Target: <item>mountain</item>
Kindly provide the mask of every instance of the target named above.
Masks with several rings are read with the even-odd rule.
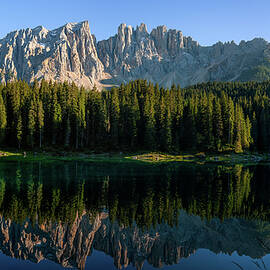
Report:
[[[0,40],[0,71],[2,82],[10,79],[14,77],[23,79],[31,83],[35,79],[39,80],[43,79],[57,81],[63,81],[74,82],[79,85],[92,86],[101,79],[103,72],[103,66],[98,57],[96,49],[94,37],[91,35],[88,22],[76,23],[78,24],[69,23],[64,26],[54,30],[50,31],[41,26],[31,29],[22,30],[13,32],[7,35],[4,39]]]
[[[148,229],[139,229],[135,223],[130,227],[126,227],[115,222],[111,222],[106,212],[91,215],[85,212],[81,215],[77,215],[74,221],[69,224],[65,224],[60,221],[56,223],[49,221],[39,224],[34,224],[29,220],[18,223],[0,216],[0,250],[8,256],[31,261],[37,263],[45,259],[51,260],[68,268],[73,267],[84,269],[87,256],[91,255],[94,249],[105,253],[113,257],[115,266],[119,269],[130,264],[134,265],[137,269],[141,269],[145,261],[158,268],[164,265],[170,265],[178,263],[180,259],[188,257],[198,249],[205,248],[217,254],[221,252],[230,254],[236,251],[240,255],[244,255],[254,258],[263,257],[268,252],[269,240],[269,223],[260,221],[246,221],[241,219],[231,218],[222,222],[218,219],[213,219],[209,221],[203,220],[199,216],[188,215],[185,211],[181,211],[178,225],[172,227],[166,224],[160,224]]]
[[[219,42],[211,46],[202,46],[190,37],[185,37],[181,31],[168,29],[164,26],[160,26],[154,29],[149,33],[145,24],[133,28],[124,24],[119,25],[117,34],[109,39],[97,42],[94,36],[90,31],[89,25],[86,21],[79,23],[69,23],[57,29],[50,31],[41,26],[35,28],[16,31],[10,33],[4,38],[0,40],[0,78],[2,82],[15,78],[20,78],[30,82],[43,79],[49,80],[74,82],[78,85],[82,85],[86,87],[108,87],[139,78],[150,80],[163,86],[168,87],[174,84],[179,84],[184,87],[193,84],[209,81],[238,81],[256,80],[260,81],[270,79],[270,44],[263,39],[257,38],[247,42],[243,41],[238,45],[233,42],[223,43]]]

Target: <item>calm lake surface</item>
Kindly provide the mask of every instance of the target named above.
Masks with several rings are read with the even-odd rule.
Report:
[[[200,269],[206,270],[255,269],[270,269],[270,164],[251,166],[233,165],[229,166],[217,165],[210,166],[190,165],[160,165],[156,166],[144,165],[106,165],[75,162],[32,163],[28,162],[0,162],[0,268],[5,270],[58,269],[74,268],[79,269],[179,269],[191,270]]]

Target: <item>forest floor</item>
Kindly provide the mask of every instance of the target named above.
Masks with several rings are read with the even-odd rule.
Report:
[[[201,165],[210,163],[225,164],[235,164],[242,163],[255,164],[259,162],[270,162],[270,154],[248,153],[225,153],[211,154],[200,152],[202,153],[186,153],[175,155],[158,152],[150,152],[130,153],[114,152],[106,153],[82,152],[60,151],[47,151],[37,152],[27,151],[1,150],[0,148],[0,161],[7,161],[5,160],[14,161],[54,161],[59,160],[66,161],[84,161],[88,162],[117,163],[148,163],[152,164],[169,163],[173,162],[178,163],[192,163],[201,164]]]

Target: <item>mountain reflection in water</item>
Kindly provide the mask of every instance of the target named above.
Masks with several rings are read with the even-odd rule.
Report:
[[[87,257],[96,251],[101,251],[111,256],[117,268],[133,265],[137,269],[141,269],[145,263],[157,267],[177,264],[181,258],[186,258],[200,249],[206,249],[215,253],[225,253],[230,255],[236,251],[240,255],[245,255],[253,259],[261,258],[270,252],[269,194],[270,186],[268,178],[270,166],[255,166],[245,167],[238,165],[229,167],[221,166],[202,167],[198,166],[120,166],[104,166],[93,164],[71,162],[65,163],[24,163],[0,162],[0,248],[3,253],[11,257],[38,262],[46,259],[55,262],[65,267],[85,268]]]

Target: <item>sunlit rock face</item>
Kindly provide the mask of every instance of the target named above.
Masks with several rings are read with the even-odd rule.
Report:
[[[10,33],[4,39],[0,40],[0,72],[2,82],[15,78],[20,78],[30,82],[43,79],[62,82],[65,81],[77,83],[77,85],[92,86],[101,78],[103,71],[103,65],[99,60],[97,54],[93,36],[91,35],[88,22],[79,23],[69,23],[64,26],[54,30],[50,31],[41,26],[31,29],[21,30]]]
[[[187,84],[182,80],[188,80],[187,76],[195,66],[194,60],[190,53],[196,53],[199,47],[198,43],[194,41],[189,37],[184,37],[181,31],[173,30],[167,31],[166,26],[160,26],[155,29],[149,34],[145,24],[142,24],[134,30],[131,26],[126,26],[125,24],[121,24],[118,29],[118,34],[111,38],[97,43],[98,55],[103,64],[105,69],[116,82],[127,81],[140,78],[147,79],[165,86],[169,86],[174,83],[177,84],[181,81],[182,84]]]
[[[134,265],[137,269],[141,269],[146,260],[155,267],[166,265],[176,264],[181,258],[188,257],[200,248],[206,248],[216,253],[223,252],[229,254],[236,251],[241,255],[246,255],[256,259],[265,255],[267,251],[262,243],[267,243],[268,239],[264,236],[269,235],[266,223],[246,221],[232,218],[222,222],[216,218],[209,221],[203,220],[199,217],[190,215],[181,210],[178,225],[172,226],[162,224],[149,228],[139,228],[135,223],[129,227],[120,225],[116,222],[111,223],[107,213],[103,212],[93,215],[85,213],[76,216],[73,222],[68,225],[60,222],[45,222],[41,224],[34,224],[29,221],[18,224],[9,219],[0,218],[0,248],[3,253],[9,256],[32,261],[37,263],[44,259],[52,260],[66,267],[84,268],[87,257],[91,255],[93,249],[102,251],[114,258],[115,267],[120,268],[130,264]]]
[[[166,26],[158,26],[149,33],[144,23],[134,28],[125,24],[120,25],[116,35],[106,40],[97,42],[94,36],[90,32],[89,25],[87,21],[79,23],[69,23],[57,29],[50,31],[41,26],[35,28],[16,31],[10,33],[4,38],[0,40],[0,81],[4,82],[14,79],[23,79],[28,82],[39,81],[43,79],[61,82],[65,81],[89,88],[95,85],[100,89],[137,79],[146,79],[166,87],[179,83],[182,87],[202,82],[213,81],[225,81],[248,80],[253,79],[251,70],[270,60],[270,44],[261,38],[246,42],[243,41],[238,45],[233,42],[223,43],[219,42],[212,46],[205,47],[200,45],[190,37],[184,36],[182,32],[177,30],[167,30]]]
[[[122,23],[118,29],[118,34],[106,40],[97,43],[97,49],[99,57],[103,64],[106,72],[110,74],[115,83],[125,82],[140,78],[147,79],[166,87],[170,87],[173,84],[179,84],[185,86],[208,81],[229,81],[242,80],[243,73],[262,62],[266,59],[270,59],[269,55],[270,47],[269,43],[262,39],[257,39],[247,42],[241,42],[238,46],[234,42],[226,43],[218,43],[212,46],[206,47],[200,45],[190,37],[185,37],[181,31],[175,30],[167,30],[166,26],[159,26],[148,33],[144,23],[135,29]]]

